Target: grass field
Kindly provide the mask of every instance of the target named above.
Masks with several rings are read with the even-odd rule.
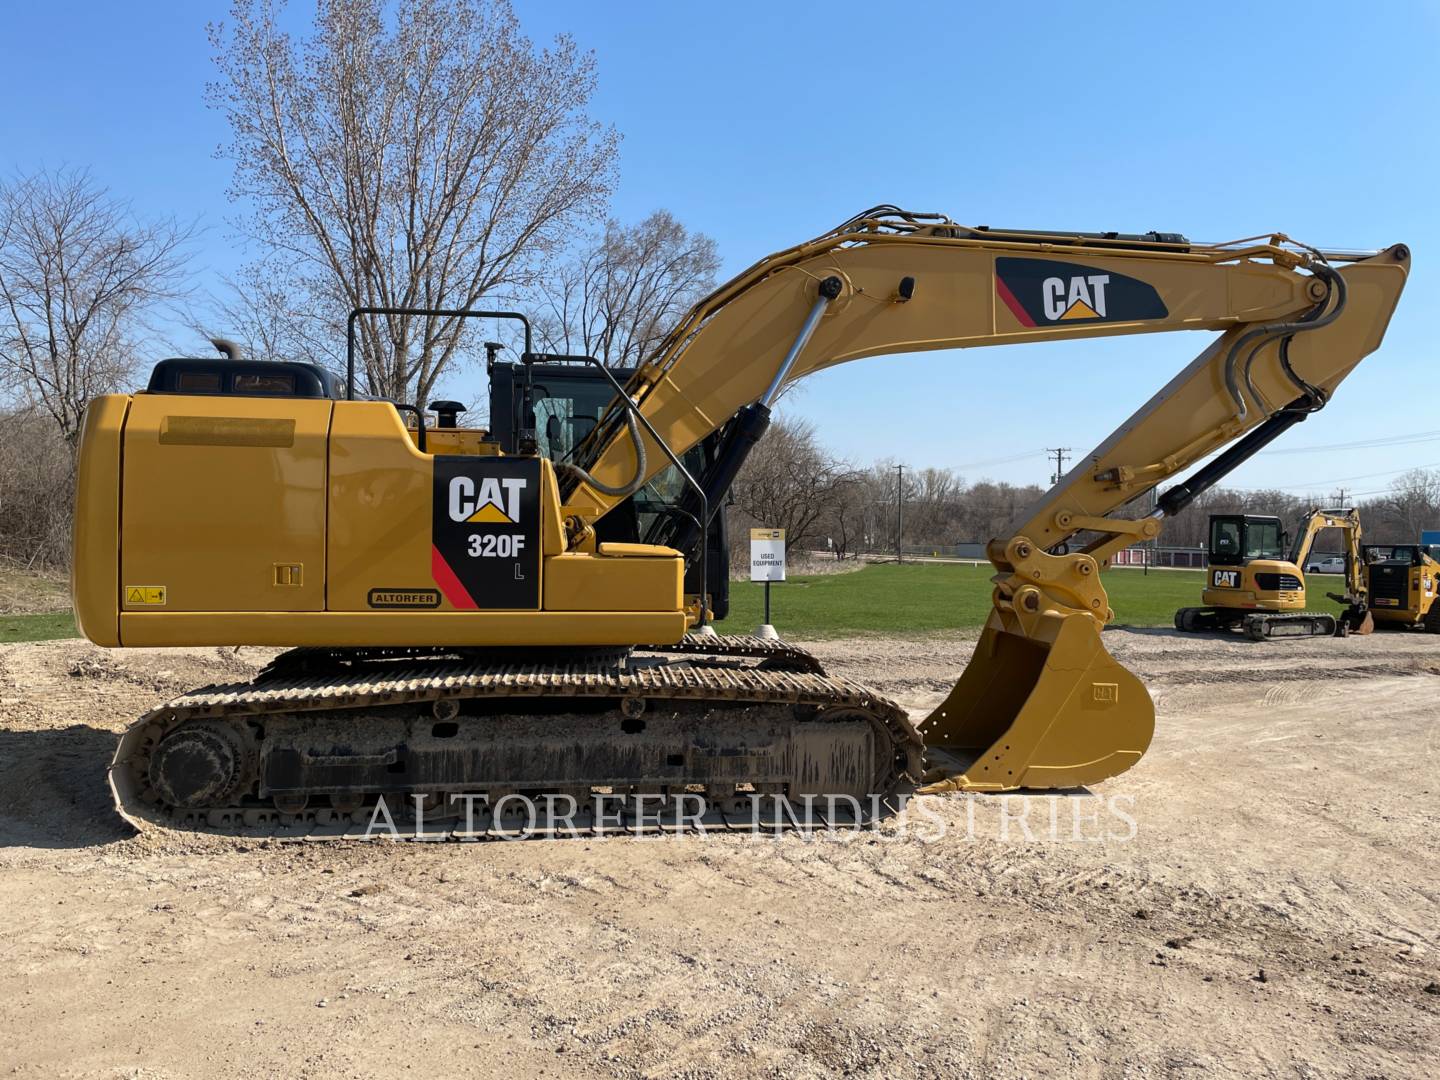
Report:
[[[990,611],[991,567],[929,563],[905,565],[873,565],[852,573],[797,577],[772,587],[772,620],[782,635],[805,639],[834,638],[865,634],[913,636],[980,627]],[[1146,575],[1133,569],[1107,571],[1103,579],[1119,625],[1170,626],[1177,607],[1199,604],[1205,574],[1201,571],[1157,571]],[[75,624],[69,610],[0,614],[0,642],[38,641],[76,636]],[[749,633],[762,622],[763,586],[748,582],[733,583],[731,614],[718,628],[724,633]],[[1309,575],[1309,606],[1322,610],[1340,610],[1324,593],[1343,587],[1339,577]]]
[[[0,565],[0,642],[46,640],[76,636],[76,632],[70,607],[68,582],[63,574],[39,573]]]
[[[845,637],[860,634],[903,636],[979,627],[990,613],[991,566],[928,563],[907,565],[872,565],[854,573],[795,578],[772,587],[772,621],[782,635],[805,639]],[[1138,570],[1112,569],[1102,577],[1119,625],[1170,626],[1178,607],[1200,605],[1205,575],[1203,571],[1158,570],[1145,574]],[[749,582],[732,583],[731,614],[718,628],[725,633],[748,633],[763,621],[763,585]],[[1340,577],[1308,575],[1308,605],[1319,610],[1340,610],[1324,593],[1342,589]]]
[[[0,614],[0,643],[52,640],[78,636],[72,614],[66,611],[35,614]]]

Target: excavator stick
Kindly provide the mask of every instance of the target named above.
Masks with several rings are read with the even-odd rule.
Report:
[[[929,767],[921,793],[1068,788],[1095,783],[1123,772],[1138,761],[1152,741],[1155,714],[1152,700],[1140,681],[1105,651],[1099,621],[1089,614],[1046,612],[1024,629],[998,606],[983,632],[971,661],[943,703],[918,725],[927,746]]]

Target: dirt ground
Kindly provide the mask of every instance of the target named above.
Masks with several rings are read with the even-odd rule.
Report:
[[[1125,630],[1106,633],[1107,645],[1151,686],[1160,714],[1152,752],[1132,771],[1097,787],[1078,829],[1075,798],[1030,803],[1031,840],[1015,821],[1023,804],[952,796],[926,800],[927,818],[828,839],[723,837],[430,845],[244,841],[130,830],[112,814],[103,775],[115,735],[130,718],[182,689],[249,675],[262,651],[176,650],[109,654],[76,641],[0,647],[0,1065],[17,1076],[129,1077],[451,1075],[677,1077],[746,1076],[1435,1076],[1440,1069],[1440,639],[1413,634],[1259,644]],[[816,646],[833,672],[864,679],[919,713],[942,697],[969,653],[968,643],[840,641]]]

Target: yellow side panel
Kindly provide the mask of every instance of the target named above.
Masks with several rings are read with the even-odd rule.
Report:
[[[331,432],[328,610],[362,612],[388,606],[386,600],[406,592],[434,594],[437,611],[457,610],[434,577],[432,509],[435,459],[419,452],[395,410],[388,403],[336,401]],[[540,462],[540,537],[531,539],[547,556],[564,550],[564,536],[554,471],[548,461]]]
[[[124,446],[120,593],[122,610],[150,613],[224,611],[318,611],[324,608],[327,444],[332,402],[327,400],[141,394],[133,398],[125,428]]]
[[[672,557],[607,557],[602,555],[566,554],[546,560],[544,579],[544,606],[547,611],[588,611],[683,612],[683,562],[677,553]]]
[[[85,411],[78,462],[71,575],[72,600],[78,628],[83,635],[98,645],[112,647],[120,644],[118,614],[120,540],[119,536],[122,433],[131,398],[127,395],[107,395],[91,400]]]
[[[331,441],[327,608],[332,611],[368,611],[371,589],[433,591],[437,587],[431,576],[432,458],[418,451],[392,405],[384,402],[338,401],[334,406]],[[339,639],[331,644],[344,645],[359,643]]]

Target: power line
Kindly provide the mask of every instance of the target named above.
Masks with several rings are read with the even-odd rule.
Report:
[[[956,471],[963,471],[983,467],[1011,463],[1030,458],[1039,453],[1048,453],[1047,449],[1043,448],[1034,448],[1017,454],[972,462],[953,466]]]
[[[1286,482],[1285,487],[1289,489],[1322,487],[1357,480],[1396,475],[1418,469],[1440,468],[1440,462],[1417,465],[1410,465],[1397,469],[1345,477],[1295,482]],[[1233,487],[1228,490],[1248,492],[1280,490],[1273,485],[1262,487]]]
[[[1321,451],[1377,448],[1406,445],[1425,442],[1440,441],[1440,431],[1421,432],[1400,434],[1373,439],[1331,444],[1318,444],[1261,451],[1257,456],[1278,455],[1288,455]]]
[[[1351,442],[1320,442],[1304,446],[1285,446],[1281,449],[1267,449],[1256,454],[1257,458],[1277,454],[1314,454],[1319,451],[1338,451],[1342,449],[1377,449],[1383,446],[1406,446],[1424,442],[1440,442],[1440,428],[1435,431],[1405,432],[1398,435],[1386,435],[1371,439],[1357,439]],[[968,461],[953,466],[958,472],[995,465],[1008,465],[1037,454],[1071,455],[1071,446],[1036,446],[1018,454],[1009,454],[995,458],[985,458],[980,461]],[[1064,475],[1064,467],[1059,467],[1057,475]]]

